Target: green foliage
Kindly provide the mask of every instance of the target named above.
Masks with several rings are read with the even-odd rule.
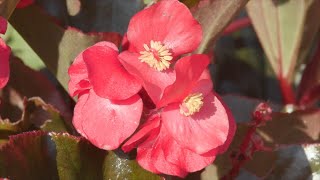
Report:
[[[10,140],[7,144],[0,148],[0,176],[18,180],[53,179],[70,180],[89,179],[93,179],[97,180],[102,179],[113,179],[120,180],[125,179],[136,180],[147,179],[153,180],[160,179],[160,177],[144,170],[133,160],[129,160],[127,156],[120,156],[116,153],[111,151],[110,152],[96,148],[83,138],[72,136],[66,133],[49,133],[49,135],[43,132],[35,131],[12,136],[11,135]]]

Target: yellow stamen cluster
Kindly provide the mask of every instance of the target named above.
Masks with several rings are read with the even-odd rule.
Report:
[[[173,53],[170,53],[168,48],[167,48],[159,41],[155,41],[151,40],[150,44],[150,48],[147,44],[144,44],[143,46],[145,50],[140,52],[141,56],[139,58],[141,62],[143,62],[147,63],[150,67],[154,68],[159,71],[162,71],[168,69],[170,65],[170,61],[173,59],[172,54]]]
[[[203,105],[203,97],[202,93],[193,93],[195,94],[191,94],[184,99],[182,104],[180,106],[180,113],[186,116],[189,116],[195,114],[195,113],[200,111],[200,110]]]

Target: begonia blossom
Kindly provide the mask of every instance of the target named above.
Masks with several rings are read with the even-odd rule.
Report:
[[[6,44],[3,39],[0,38],[0,88],[3,88],[7,83],[9,79],[10,70],[9,67],[9,59],[11,51],[10,47],[6,45]],[[0,34],[4,34],[6,32],[7,26],[7,20],[0,16]]]
[[[141,11],[134,16],[132,18],[129,24],[127,33],[126,35],[128,44],[127,47],[127,51],[122,52],[119,57],[126,69],[142,82],[143,86],[153,101],[157,103],[160,99],[165,88],[174,82],[175,76],[172,66],[177,58],[182,55],[194,51],[198,46],[202,38],[202,30],[200,25],[193,17],[188,8],[177,0],[163,0]]]
[[[184,57],[177,62],[175,66],[176,78],[175,82],[171,85],[167,87],[162,98],[157,105],[158,109],[157,113],[151,116],[147,122],[140,128],[138,132],[129,139],[121,148],[126,152],[137,146],[137,160],[140,165],[149,171],[160,174],[166,174],[184,177],[190,172],[194,172],[202,169],[214,161],[217,154],[222,153],[227,149],[230,144],[235,132],[235,123],[229,110],[223,103],[217,94],[213,92],[211,79],[207,75],[205,70],[209,62],[209,58],[205,55],[194,55]]]
[[[79,133],[88,139],[91,143],[100,148],[108,150],[115,149],[136,130],[139,124],[143,106],[141,98],[136,94],[140,91],[141,86],[137,80],[124,69],[118,60],[118,49],[114,44],[107,42],[100,42],[88,48],[78,55],[68,72],[70,77],[69,86],[69,91],[72,96],[78,95],[79,99],[74,110],[73,124]]]

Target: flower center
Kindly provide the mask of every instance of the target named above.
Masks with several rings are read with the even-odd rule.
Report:
[[[170,64],[170,61],[173,59],[172,54],[173,53],[170,53],[168,48],[167,48],[159,41],[155,41],[151,40],[150,45],[150,47],[146,44],[143,45],[145,51],[140,51],[140,55],[141,54],[139,58],[141,62],[143,62],[147,63],[150,67],[154,68],[159,71],[161,71],[169,68]]]
[[[200,110],[203,105],[203,97],[202,93],[193,93],[195,94],[191,94],[185,98],[180,106],[180,113],[186,116],[189,116],[195,114],[195,113],[200,111]]]

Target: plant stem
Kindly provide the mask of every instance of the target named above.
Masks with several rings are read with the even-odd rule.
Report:
[[[251,25],[251,20],[247,17],[239,19],[238,19],[234,21],[226,27],[223,33],[223,35],[227,35],[237,31],[243,28],[247,27]]]
[[[295,94],[289,82],[285,79],[281,77],[279,77],[278,80],[280,88],[282,94],[283,102],[285,105],[290,104],[294,104],[296,103]]]

